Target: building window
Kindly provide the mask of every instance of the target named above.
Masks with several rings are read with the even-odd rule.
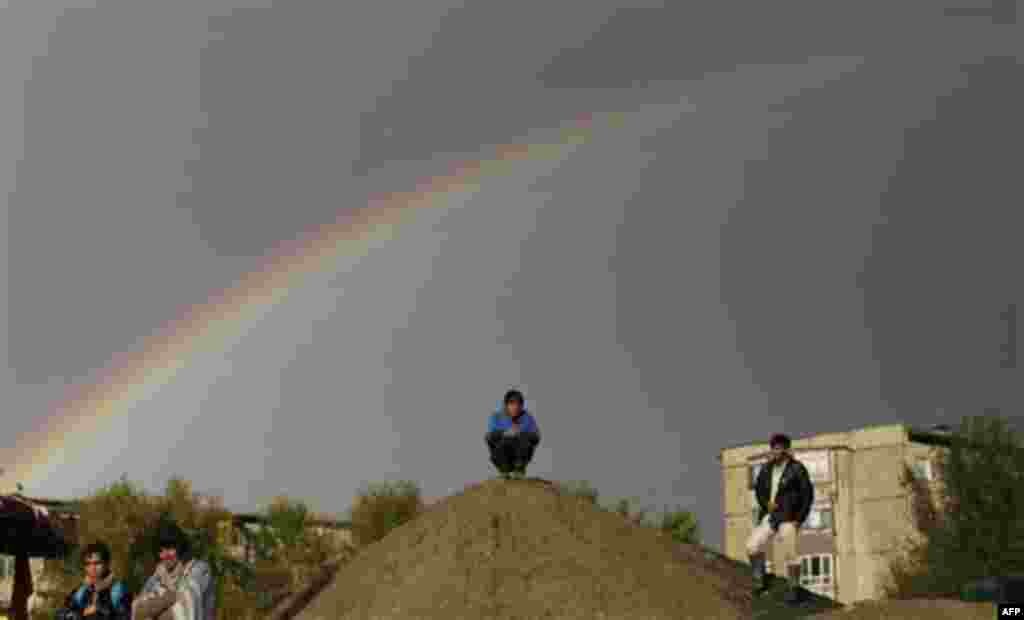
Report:
[[[915,479],[929,482],[933,480],[933,470],[931,460],[922,458],[914,461],[911,467],[912,472]]]
[[[832,555],[809,555],[801,557],[800,562],[801,573],[800,578],[801,585],[810,588],[825,588],[832,585]]]
[[[832,530],[833,526],[833,511],[831,507],[825,507],[821,508],[812,508],[803,527],[810,530]]]

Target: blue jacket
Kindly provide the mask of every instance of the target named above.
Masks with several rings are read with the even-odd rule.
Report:
[[[505,413],[503,404],[500,409],[491,415],[488,424],[488,433],[507,430],[512,427],[513,422],[512,418]],[[539,427],[534,416],[525,408],[517,420],[521,432],[528,432],[535,433],[539,438],[540,434]]]
[[[96,598],[96,614],[90,617],[90,620],[129,620],[131,616],[132,600],[123,583],[115,580],[108,588],[101,589]],[[62,608],[58,610],[55,616],[57,620],[82,620],[82,613],[90,604],[96,589],[89,585],[81,585],[69,594]]]

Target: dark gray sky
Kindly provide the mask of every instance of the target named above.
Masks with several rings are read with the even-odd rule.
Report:
[[[624,112],[627,120],[559,163],[527,162],[442,211],[427,213],[359,261],[344,261],[316,276],[227,347],[198,354],[176,380],[151,394],[72,462],[65,463],[34,491],[52,496],[84,493],[125,473],[155,488],[177,473],[247,509],[282,491],[327,511],[344,511],[361,482],[393,478],[415,478],[432,497],[491,475],[481,439],[486,415],[506,386],[524,385],[546,433],[534,473],[558,479],[588,479],[609,497],[632,496],[654,506],[677,504],[696,509],[710,544],[721,544],[719,449],[782,430],[797,435],[889,422],[936,423],[994,406],[1018,416],[1024,401],[1020,369],[1000,369],[1005,304],[1024,302],[1018,275],[1024,94],[1021,26],[1012,15],[950,17],[944,9],[985,7],[979,0],[878,2],[709,2],[655,3],[500,1],[245,2],[167,3],[103,0],[91,3],[14,1],[1,6],[0,184],[8,235],[4,454],[45,416],[73,383],[87,380],[119,351],[133,351],[147,335],[257,264],[274,245],[365,201],[370,192],[409,189],[414,180],[497,144],[521,141],[585,112]]]

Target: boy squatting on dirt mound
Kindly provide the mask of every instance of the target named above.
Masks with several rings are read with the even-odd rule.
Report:
[[[796,540],[799,529],[808,517],[814,498],[814,491],[806,467],[792,456],[790,451],[791,441],[786,435],[778,434],[772,436],[769,443],[773,458],[760,470],[755,483],[755,493],[759,507],[758,522],[746,544],[755,582],[755,593],[760,594],[766,587],[766,549],[777,535],[782,548],[781,563],[785,568],[791,585],[786,597],[788,602],[797,602],[798,596],[800,566],[796,558]]]
[[[527,465],[532,459],[536,447],[540,441],[540,432],[535,418],[525,407],[525,398],[519,390],[509,390],[505,395],[496,412],[491,415],[485,439],[489,449],[491,460],[503,478],[524,478]]]

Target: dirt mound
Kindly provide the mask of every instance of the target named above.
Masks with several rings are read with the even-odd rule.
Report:
[[[635,527],[620,516],[595,507],[583,499],[559,492],[553,484],[530,481],[490,481],[447,499],[366,549],[340,570],[332,581],[297,618],[301,620],[493,619],[736,620],[750,617],[749,601],[737,596],[727,579],[681,557],[670,540],[649,529]]]
[[[791,620],[809,617],[835,609],[843,609],[842,605],[830,598],[816,594],[805,589],[800,589],[800,605],[794,606],[786,602],[788,585],[783,579],[770,579],[769,589],[755,598],[751,596],[752,582],[751,567],[747,564],[727,557],[715,550],[700,545],[680,544],[675,546],[675,552],[682,561],[716,575],[726,583],[729,596],[742,604],[751,608],[750,620]]]
[[[843,610],[812,616],[818,620],[991,620],[995,613],[993,603],[969,603],[951,600],[895,600],[864,603],[855,605]]]

